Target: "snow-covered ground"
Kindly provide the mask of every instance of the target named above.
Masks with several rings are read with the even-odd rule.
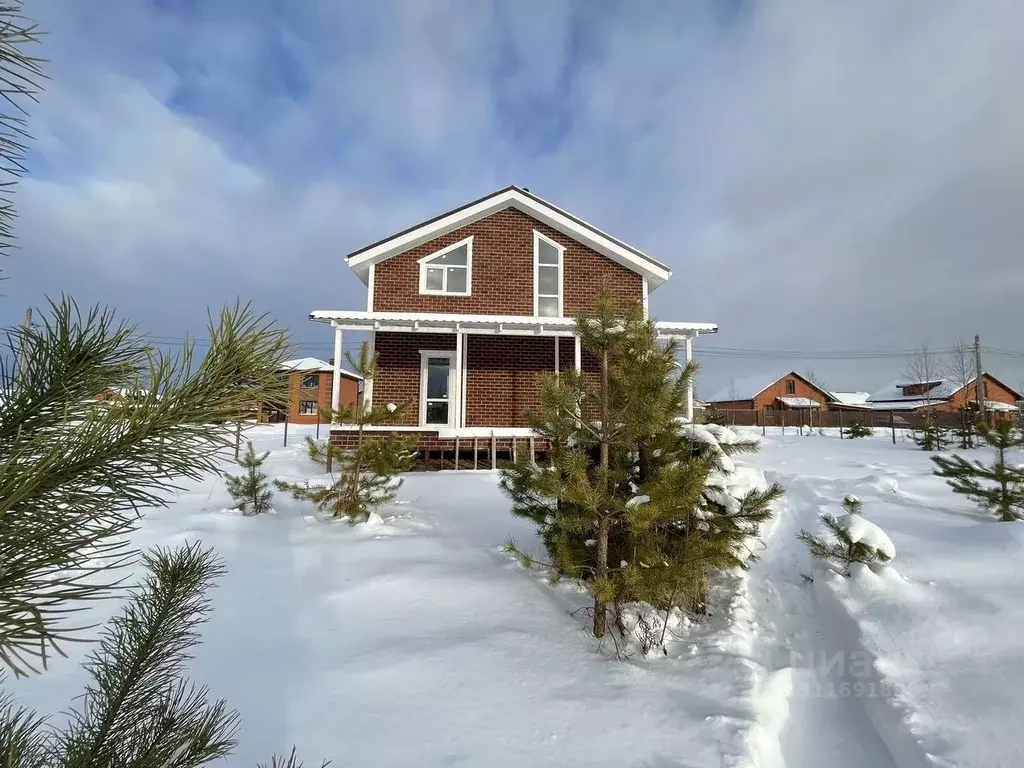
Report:
[[[989,522],[932,475],[928,456],[906,441],[893,446],[887,436],[840,442],[835,434],[801,436],[768,434],[760,455],[742,456],[788,489],[757,562],[727,586],[735,592],[713,619],[685,630],[666,658],[618,660],[598,651],[570,612],[585,602],[569,585],[553,588],[500,553],[507,536],[536,549],[532,526],[511,516],[493,473],[433,473],[408,475],[399,503],[382,511],[383,522],[353,527],[315,522],[305,506],[278,494],[276,514],[248,519],[232,511],[222,480],[213,477],[184,491],[169,509],[149,512],[135,538],[142,547],[201,538],[224,556],[229,572],[212,595],[215,609],[192,667],[194,677],[242,713],[241,745],[227,765],[248,766],[296,743],[307,763],[330,757],[336,765],[425,766],[634,766],[648,768],[867,768],[1024,766],[1018,723],[1024,686],[1024,524]],[[863,503],[863,515],[890,534],[897,554],[890,567],[849,579],[817,573],[813,585],[803,577],[815,569],[796,535],[802,527],[816,530],[819,512],[841,513],[842,498],[853,492]],[[54,714],[66,709],[85,681],[78,664],[88,648],[78,645],[41,677],[5,683],[21,702]],[[278,427],[255,427],[250,433],[258,449],[271,449],[267,474],[286,479],[314,478],[319,469],[305,458],[301,440],[314,428],[292,427],[286,449]]]
[[[868,439],[840,441],[835,434],[803,436],[769,433],[753,462],[788,488],[773,539],[750,580],[756,607],[765,620],[778,622],[761,639],[776,638],[775,661],[768,668],[790,669],[794,679],[790,718],[782,728],[781,750],[787,766],[921,766],[1005,768],[1024,766],[1024,741],[1019,726],[1024,694],[1024,524],[992,522],[931,474],[929,455],[905,440],[893,445],[887,432]],[[824,510],[839,515],[844,495],[853,493],[863,502],[862,514],[890,534],[897,557],[877,575],[869,569],[850,579],[818,573],[812,588],[799,575],[813,568],[795,535],[801,527],[818,530],[815,517]],[[987,460],[990,452],[980,448],[972,453]]]
[[[141,546],[174,544],[199,537],[223,555],[229,571],[213,594],[214,612],[192,666],[194,677],[242,713],[241,746],[227,764],[248,767],[295,743],[307,763],[330,757],[336,766],[641,766],[652,768],[746,765],[747,740],[754,716],[749,615],[741,578],[730,610],[692,631],[670,659],[619,661],[599,652],[570,612],[583,602],[569,586],[553,589],[500,552],[510,534],[525,546],[535,541],[532,526],[511,516],[493,473],[410,474],[398,504],[382,511],[383,524],[355,526],[315,522],[304,505],[277,494],[277,514],[246,518],[232,511],[222,480],[212,477],[183,493],[169,509],[147,513],[136,539]],[[72,645],[70,659],[58,659],[43,676],[10,683],[19,701],[55,714],[67,708],[85,680],[78,666],[86,647]],[[291,427],[287,449],[276,426],[251,430],[257,449],[273,450],[264,468],[270,476],[291,479],[316,476],[318,468],[305,458],[301,440],[313,428]]]

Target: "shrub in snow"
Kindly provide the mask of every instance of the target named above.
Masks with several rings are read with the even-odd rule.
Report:
[[[798,538],[805,543],[813,557],[839,567],[845,575],[850,576],[852,564],[868,565],[890,562],[895,556],[895,548],[887,534],[878,526],[862,517],[860,500],[851,495],[846,497],[843,503],[846,513],[838,518],[830,514],[821,514],[820,520],[830,534],[830,538],[822,538],[802,529]]]
[[[326,486],[276,481],[275,485],[297,499],[311,502],[317,509],[333,518],[346,518],[353,523],[366,521],[373,510],[393,500],[402,484],[399,474],[411,468],[413,455],[408,441],[397,434],[367,437],[364,430],[367,425],[391,424],[398,421],[404,413],[404,408],[391,409],[387,407],[369,408],[353,404],[331,413],[330,420],[355,426],[356,444],[352,450],[322,450],[311,440],[308,444],[311,458],[322,457],[327,470],[332,473],[332,482]],[[356,360],[350,353],[346,355],[349,366],[368,383],[376,376],[377,364],[365,341]]]
[[[721,443],[710,426],[679,423],[694,365],[679,373],[675,363],[677,346],[660,346],[653,325],[637,307],[623,320],[619,309],[604,295],[595,316],[576,323],[582,346],[600,363],[600,376],[586,377],[570,371],[542,378],[539,411],[525,414],[532,428],[549,443],[551,467],[539,467],[526,459],[502,472],[502,486],[513,502],[513,513],[535,521],[548,553],[547,566],[555,578],[568,577],[580,580],[593,596],[593,632],[599,638],[606,633],[610,618],[623,636],[622,607],[641,600],[663,611],[704,609],[709,576],[717,569],[742,567],[746,559],[745,541],[752,528],[769,516],[768,505],[781,489],[754,489],[741,500],[727,497],[727,479],[736,469],[729,455],[757,447],[723,428]],[[534,562],[510,541],[507,549],[529,566]]]
[[[328,440],[318,441],[309,436],[305,436],[305,442],[306,448],[309,459],[320,466],[327,468],[329,463],[328,454],[328,448],[330,444]],[[330,446],[331,454],[331,464],[340,457],[341,451],[336,447]]]
[[[979,436],[996,451],[993,463],[987,466],[977,461],[970,461],[958,455],[950,457],[936,456],[932,458],[937,467],[935,474],[945,478],[954,491],[971,499],[998,516],[1001,521],[1012,521],[1024,518],[1024,468],[1007,464],[1007,451],[1024,447],[1024,434],[1009,421],[1002,421],[994,428],[982,422],[977,428]]]
[[[251,440],[238,464],[247,472],[239,476],[226,476],[225,480],[227,489],[239,510],[245,515],[255,515],[269,511],[273,494],[265,474],[261,471],[263,463],[269,454],[269,450],[258,456],[255,452]]]
[[[874,432],[872,428],[858,422],[854,422],[842,430],[842,437],[850,439],[871,437]]]
[[[938,423],[935,416],[930,414],[926,411],[926,421],[924,426],[914,432],[914,442],[925,451],[939,451],[946,450],[949,446],[949,432],[948,428]]]

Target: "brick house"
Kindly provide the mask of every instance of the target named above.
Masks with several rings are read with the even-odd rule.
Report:
[[[940,412],[955,412],[965,408],[978,410],[978,397],[976,377],[966,384],[961,386],[947,379],[938,377],[928,382],[897,381],[872,394],[868,401],[874,410],[897,410],[914,412],[927,407]],[[988,373],[983,374],[986,410],[994,414],[1015,415],[1018,411],[1017,402],[1021,400],[1021,395]]]
[[[750,410],[759,411],[766,410],[828,410],[834,399],[829,393],[796,372],[791,371],[782,375],[755,376],[733,381],[729,385],[705,400],[708,406],[721,409]]]
[[[317,424],[320,409],[330,407],[335,373],[333,364],[311,357],[285,361],[281,366],[282,375],[288,376],[289,400],[287,410],[287,419],[290,423],[307,424]],[[358,404],[361,398],[362,377],[341,368],[338,377],[340,382],[339,401],[340,406]],[[283,410],[264,407],[261,412],[260,421],[269,422],[283,421],[285,414]]]
[[[367,287],[366,309],[312,311],[310,319],[330,325],[335,333],[335,360],[339,360],[344,331],[367,331],[378,360],[379,376],[364,386],[366,404],[411,403],[402,424],[375,430],[414,433],[421,451],[482,449],[509,455],[525,442],[533,446],[535,437],[524,421],[524,410],[538,405],[541,374],[569,370],[594,370],[596,362],[584,354],[575,333],[574,316],[592,310],[602,284],[624,308],[636,302],[647,309],[649,293],[671,277],[669,267],[523,189],[508,187],[349,254],[345,261]],[[692,339],[703,333],[715,333],[718,327],[710,323],[659,322],[659,336],[683,340],[688,360],[692,357]],[[331,440],[340,445],[352,444],[352,427],[334,425]]]

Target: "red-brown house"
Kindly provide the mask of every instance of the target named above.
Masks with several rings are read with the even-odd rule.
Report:
[[[282,362],[281,372],[288,377],[289,399],[287,410],[287,419],[290,423],[313,424],[318,422],[320,410],[330,407],[335,375],[333,364],[311,357]],[[361,397],[362,378],[356,374],[341,368],[338,377],[340,381],[339,402],[341,406],[358,404]],[[264,407],[260,415],[260,421],[282,421],[286,415],[280,410]]]
[[[755,376],[733,381],[726,387],[705,400],[708,406],[724,409],[755,410],[806,410],[811,409],[828,410],[833,398],[829,393],[806,378],[794,371],[781,375]]]
[[[635,302],[647,310],[649,294],[670,278],[669,267],[522,188],[511,186],[348,254],[346,263],[367,286],[366,310],[327,310],[311,312],[310,319],[331,325],[335,333],[335,360],[340,360],[344,331],[367,332],[378,359],[378,377],[364,386],[364,401],[376,405],[411,403],[401,425],[377,428],[415,433],[421,450],[453,450],[460,439],[463,452],[475,444],[507,453],[534,436],[524,420],[524,411],[538,405],[540,376],[547,372],[593,369],[595,362],[583,353],[575,333],[574,316],[591,310],[603,284],[624,309]],[[710,323],[658,322],[659,336],[683,340],[688,358],[692,355],[692,338],[718,330]],[[352,443],[352,427],[335,425],[331,440],[343,446]]]
[[[913,411],[929,408],[939,411],[950,412],[958,411],[964,408],[978,410],[977,376],[965,384],[959,384],[948,379],[938,377],[930,381],[922,382],[903,380],[895,382],[873,394],[869,399],[869,403],[874,410],[890,410]],[[986,410],[992,413],[1013,415],[1018,412],[1017,402],[1021,400],[1021,395],[988,373],[983,374]]]

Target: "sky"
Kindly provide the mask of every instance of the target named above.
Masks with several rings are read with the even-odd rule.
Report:
[[[31,111],[29,173],[17,190],[19,248],[3,266],[0,326],[20,322],[26,307],[67,292],[83,304],[108,304],[161,339],[204,334],[207,309],[242,298],[289,326],[304,355],[331,356],[331,331],[306,319],[312,309],[364,308],[365,289],[343,263],[345,253],[507,185],[521,185],[672,266],[674,277],[651,295],[651,311],[658,319],[719,323],[720,333],[695,344],[703,369],[697,392],[719,389],[733,378],[810,368],[831,389],[872,391],[899,377],[908,351],[926,343],[938,349],[980,333],[984,346],[1020,354],[986,353],[986,368],[1012,385],[1024,382],[1024,99],[1024,4],[1017,0],[865,0],[847,4],[808,0],[516,0],[380,0],[376,2],[293,0],[32,0],[26,10],[47,34],[38,49],[51,80]],[[851,350],[893,354],[843,360]]]

